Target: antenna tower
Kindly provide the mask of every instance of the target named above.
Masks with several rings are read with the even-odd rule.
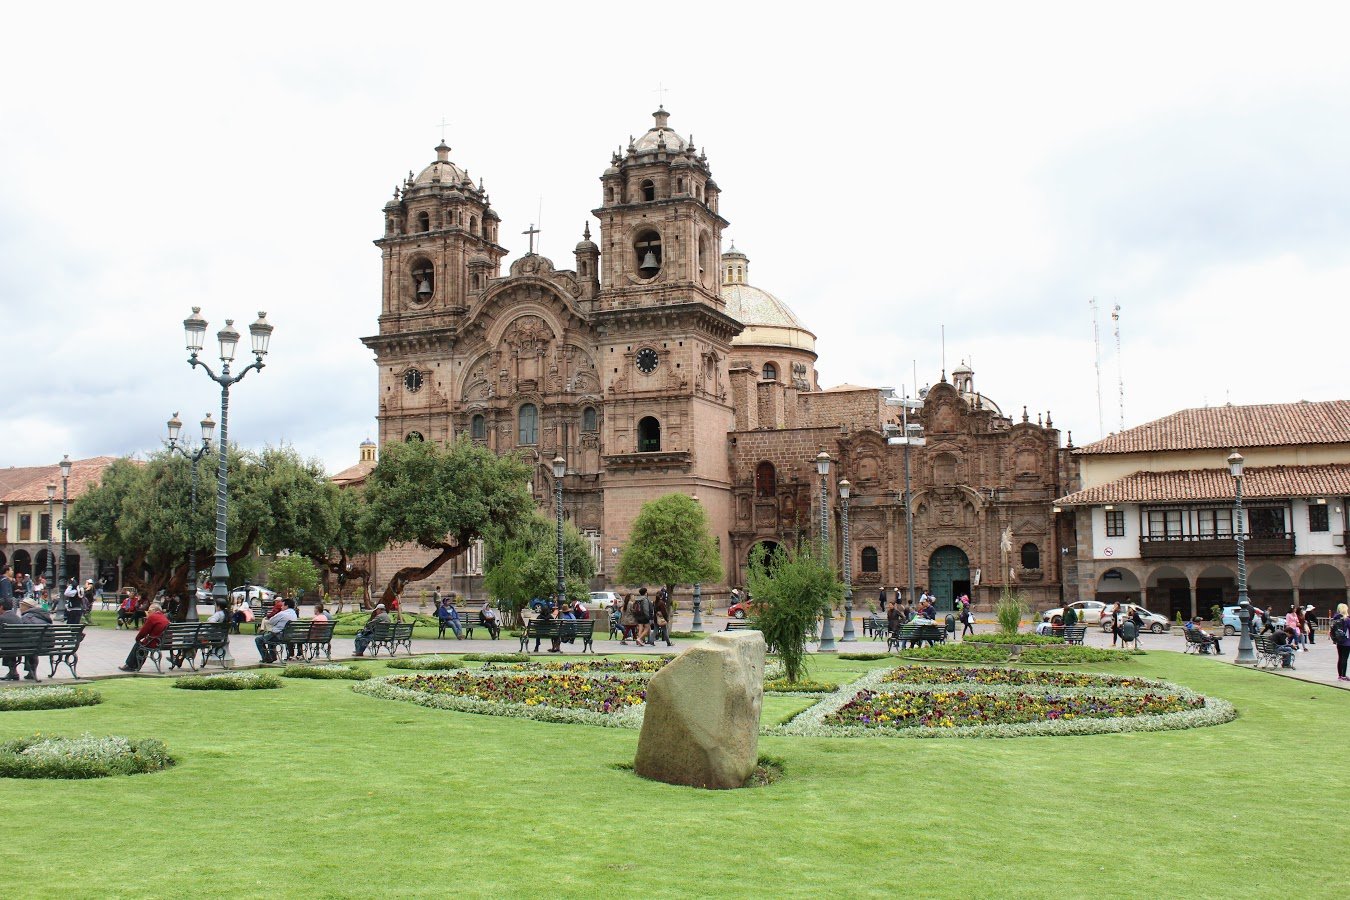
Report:
[[[1097,302],[1094,296],[1089,303],[1092,313],[1092,320],[1094,344],[1094,361],[1096,377],[1096,386],[1099,428],[1099,438],[1105,437],[1103,403],[1101,385],[1101,360]]]
[[[1120,314],[1121,308],[1120,304],[1115,304],[1111,315],[1115,342],[1118,385],[1119,427],[1123,433],[1125,427],[1123,378],[1123,363],[1121,354]]]

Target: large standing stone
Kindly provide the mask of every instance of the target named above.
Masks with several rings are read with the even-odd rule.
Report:
[[[746,630],[733,633],[716,633],[688,649],[662,669],[649,682],[644,716],[634,768],[639,776],[674,784],[720,789],[743,787],[756,767],[766,646],[759,631]]]

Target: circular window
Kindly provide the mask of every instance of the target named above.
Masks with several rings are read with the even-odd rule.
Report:
[[[421,372],[414,368],[407,371],[402,379],[406,390],[412,393],[418,392],[423,385],[423,376]]]
[[[653,348],[643,348],[636,354],[636,364],[638,369],[644,374],[651,374],[656,370],[659,364],[659,355]]]

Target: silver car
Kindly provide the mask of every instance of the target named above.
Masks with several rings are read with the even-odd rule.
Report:
[[[1171,622],[1164,616],[1151,612],[1144,607],[1131,604],[1122,604],[1121,611],[1122,621],[1129,619],[1131,609],[1137,609],[1143,622],[1143,628],[1154,634],[1161,634],[1167,632],[1171,626]],[[1103,613],[1100,623],[1103,632],[1110,633],[1113,628],[1108,611]]]

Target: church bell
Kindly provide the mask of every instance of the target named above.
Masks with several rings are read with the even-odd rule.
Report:
[[[420,298],[427,298],[431,296],[432,290],[428,279],[424,278],[419,280],[416,294]]]
[[[649,249],[644,257],[640,266],[640,271],[654,271],[659,269],[659,264],[653,250]]]

